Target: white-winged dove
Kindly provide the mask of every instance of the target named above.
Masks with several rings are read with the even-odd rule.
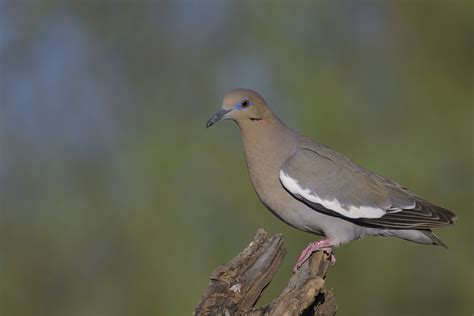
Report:
[[[289,128],[274,114],[260,95],[254,91],[246,89],[236,89],[231,91],[224,97],[222,109],[215,113],[207,122],[207,128],[223,118],[235,121],[240,128],[245,155],[251,181],[258,196],[264,205],[279,218],[288,224],[298,229],[327,237],[322,240],[310,243],[302,252],[295,266],[295,272],[308,259],[312,252],[322,249],[332,254],[332,247],[370,235],[381,236],[394,236],[417,243],[446,246],[430,229],[452,225],[456,217],[454,213],[425,200],[392,181],[365,169],[343,155],[296,132]]]

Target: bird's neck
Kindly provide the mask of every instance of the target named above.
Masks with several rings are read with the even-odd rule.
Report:
[[[293,140],[295,132],[289,128],[276,117],[271,120],[266,119],[260,120],[246,120],[242,122],[238,122],[240,129],[245,151],[252,154],[268,150],[275,152],[281,151],[287,147],[289,140]]]

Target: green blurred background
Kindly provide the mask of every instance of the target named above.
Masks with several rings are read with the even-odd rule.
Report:
[[[297,130],[348,155],[361,164],[399,182],[429,200],[454,210],[460,218],[454,227],[437,231],[451,249],[423,246],[396,239],[370,238],[337,248],[338,264],[329,271],[328,286],[334,288],[340,315],[470,315],[474,312],[473,217],[473,52],[473,1],[299,1],[295,2],[253,1],[234,2],[214,1],[1,1],[0,6],[0,315],[190,315],[207,284],[210,272],[243,249],[261,226],[271,233],[282,232],[289,254],[261,304],[276,296],[287,282],[298,252],[316,237],[293,229],[281,222],[260,204],[249,182],[237,128],[227,121],[207,130],[203,127],[208,117],[221,106],[222,95],[231,88],[246,87],[259,91],[282,119]]]

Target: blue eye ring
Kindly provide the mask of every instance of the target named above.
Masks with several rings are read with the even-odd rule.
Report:
[[[242,110],[247,108],[252,105],[253,105],[248,98],[243,98],[236,104],[235,108],[239,110]]]

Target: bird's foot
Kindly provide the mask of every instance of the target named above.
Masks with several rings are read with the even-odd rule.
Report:
[[[336,262],[336,258],[332,252],[332,244],[330,240],[328,239],[322,239],[324,240],[315,241],[311,242],[301,253],[293,269],[293,272],[296,273],[301,267],[309,258],[313,252],[320,250],[322,250],[327,253],[330,257],[331,265],[334,265]]]

